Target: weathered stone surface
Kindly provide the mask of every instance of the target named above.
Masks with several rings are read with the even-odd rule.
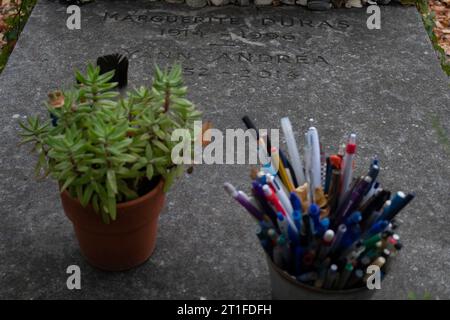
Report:
[[[49,91],[72,84],[74,68],[81,68],[101,55],[116,52],[127,54],[130,59],[130,86],[149,83],[154,62],[166,66],[177,60],[182,62],[190,97],[218,129],[243,128],[240,118],[247,113],[262,128],[278,128],[281,116],[289,116],[300,141],[301,134],[311,125],[317,125],[327,152],[335,149],[342,137],[352,129],[357,132],[360,145],[357,158],[358,173],[365,172],[369,159],[377,153],[382,165],[381,182],[392,190],[416,191],[418,197],[399,217],[403,224],[400,232],[404,248],[375,297],[381,299],[406,298],[410,290],[420,295],[427,290],[435,298],[449,298],[450,239],[449,190],[450,185],[449,146],[445,139],[450,129],[449,87],[415,9],[392,6],[381,8],[382,30],[367,30],[365,10],[343,10],[312,13],[299,7],[286,6],[277,8],[210,7],[195,11],[184,5],[99,0],[82,7],[82,29],[71,31],[65,27],[66,11],[57,2],[39,1],[5,70],[0,77],[1,124],[0,171],[0,298],[207,298],[270,298],[270,286],[264,256],[254,234],[255,225],[245,212],[224,193],[222,183],[227,180],[248,191],[248,165],[198,165],[191,176],[184,176],[169,193],[165,211],[161,216],[157,248],[150,260],[141,267],[122,273],[104,273],[90,267],[80,255],[71,225],[62,210],[54,181],[35,182],[33,178],[34,158],[23,148],[17,148],[19,127],[16,120],[37,112],[47,116],[42,104]],[[82,291],[69,291],[66,287],[66,268],[74,263],[82,269]]]

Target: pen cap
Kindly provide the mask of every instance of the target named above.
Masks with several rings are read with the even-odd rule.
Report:
[[[357,211],[355,211],[347,218],[346,223],[347,226],[350,225],[359,223],[362,219],[362,215],[361,212]]]
[[[372,234],[379,233],[383,231],[387,227],[389,223],[386,221],[382,220],[377,222],[370,228],[369,233]]]
[[[372,262],[371,265],[375,265],[379,267],[380,268],[382,268],[385,263],[386,263],[386,259],[383,257],[381,256],[379,257]]]
[[[315,204],[311,204],[308,210],[308,212],[310,215],[310,216],[314,218],[320,215],[320,210],[319,206]]]
[[[322,219],[321,218],[320,223],[321,225],[324,230],[328,229],[330,225],[330,219],[327,217]]]
[[[301,214],[302,208],[301,201],[299,197],[296,192],[295,193],[294,191],[290,193],[290,199],[292,206],[295,211],[299,211]]]
[[[323,241],[327,243],[333,242],[332,241],[335,235],[335,232],[332,230],[330,229],[326,231],[323,236]]]
[[[269,229],[267,233],[267,234],[272,240],[276,240],[278,236],[277,232],[273,229]]]
[[[346,148],[346,153],[350,154],[354,154],[356,151],[356,135],[355,133],[351,133],[349,138],[348,141]]]
[[[272,196],[273,193],[270,187],[266,184],[264,185],[263,186],[263,190],[265,195],[268,196]]]
[[[232,184],[226,182],[225,184],[224,182],[224,188],[228,194],[235,198],[236,197],[238,196],[238,192]]]
[[[286,243],[286,239],[284,235],[283,234],[279,236],[277,240],[277,244],[280,246],[284,246]]]

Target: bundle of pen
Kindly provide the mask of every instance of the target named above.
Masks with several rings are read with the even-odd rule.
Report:
[[[379,266],[382,278],[387,270],[391,260],[402,247],[396,232],[398,225],[394,218],[414,197],[413,193],[407,194],[400,192],[394,193],[382,188],[377,178],[380,170],[379,162],[376,158],[371,162],[366,174],[360,178],[354,174],[354,159],[356,152],[356,134],[350,134],[347,142],[340,146],[338,153],[327,157],[322,154],[318,133],[315,127],[310,127],[305,136],[304,156],[302,161],[289,119],[283,117],[281,124],[286,141],[289,159],[282,151],[272,146],[268,137],[260,137],[256,128],[248,117],[243,117],[244,122],[249,129],[254,129],[259,148],[271,156],[268,162],[252,172],[252,197],[248,196],[242,191],[238,191],[229,182],[224,185],[226,191],[244,207],[258,222],[257,236],[266,253],[278,267],[295,277],[297,281],[319,288],[331,290],[343,290],[365,286],[366,270],[369,265]]]

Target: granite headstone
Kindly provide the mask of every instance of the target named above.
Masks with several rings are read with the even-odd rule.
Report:
[[[270,298],[269,276],[263,253],[254,234],[255,224],[247,214],[223,192],[222,183],[228,180],[247,191],[249,165],[199,165],[169,192],[165,209],[161,216],[156,252],[146,264],[124,273],[104,273],[89,266],[80,254],[71,225],[63,213],[54,181],[36,182],[33,178],[34,158],[23,148],[17,148],[19,127],[16,121],[37,112],[46,115],[43,104],[49,91],[70,86],[73,81],[73,70],[83,68],[103,54],[123,53],[129,57],[129,87],[150,83],[154,63],[167,66],[176,61],[182,63],[189,95],[215,127],[221,130],[243,128],[240,118],[247,113],[263,128],[278,128],[281,116],[289,116],[298,137],[311,125],[317,126],[327,152],[333,151],[346,133],[352,130],[358,133],[359,145],[357,160],[361,174],[372,155],[378,155],[382,168],[381,181],[392,190],[416,191],[418,197],[399,217],[404,248],[374,298],[384,299],[407,298],[409,291],[420,295],[427,291],[435,298],[450,298],[450,233],[449,196],[450,178],[448,134],[450,127],[450,89],[415,8],[394,6],[381,7],[381,30],[369,30],[366,25],[368,15],[364,9],[332,10],[325,12],[311,12],[298,7],[210,7],[194,10],[186,6],[151,2],[99,0],[82,7],[81,30],[66,29],[67,10],[56,1],[39,1],[0,79],[1,124],[0,171],[0,298],[142,298],[243,299]],[[66,286],[68,265],[79,265],[82,272],[82,290],[68,290]]]

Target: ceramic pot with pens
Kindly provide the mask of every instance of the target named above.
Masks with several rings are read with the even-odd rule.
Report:
[[[394,218],[415,196],[414,192],[406,194],[400,191],[393,193],[380,187],[379,160],[374,157],[363,176],[354,173],[357,141],[355,133],[350,133],[346,145],[337,154],[324,157],[321,151],[318,129],[310,127],[305,136],[305,154],[301,158],[289,118],[283,118],[280,123],[287,141],[288,157],[280,148],[270,147],[269,141],[259,143],[259,148],[266,148],[271,154],[272,161],[263,165],[260,170],[252,170],[251,197],[228,182],[223,183],[226,192],[246,210],[258,225],[256,235],[266,255],[271,281],[273,299],[367,299],[375,291],[368,288],[379,288],[392,260],[402,247],[397,233],[398,223]],[[247,127],[257,130],[252,121],[245,116],[243,120]]]

